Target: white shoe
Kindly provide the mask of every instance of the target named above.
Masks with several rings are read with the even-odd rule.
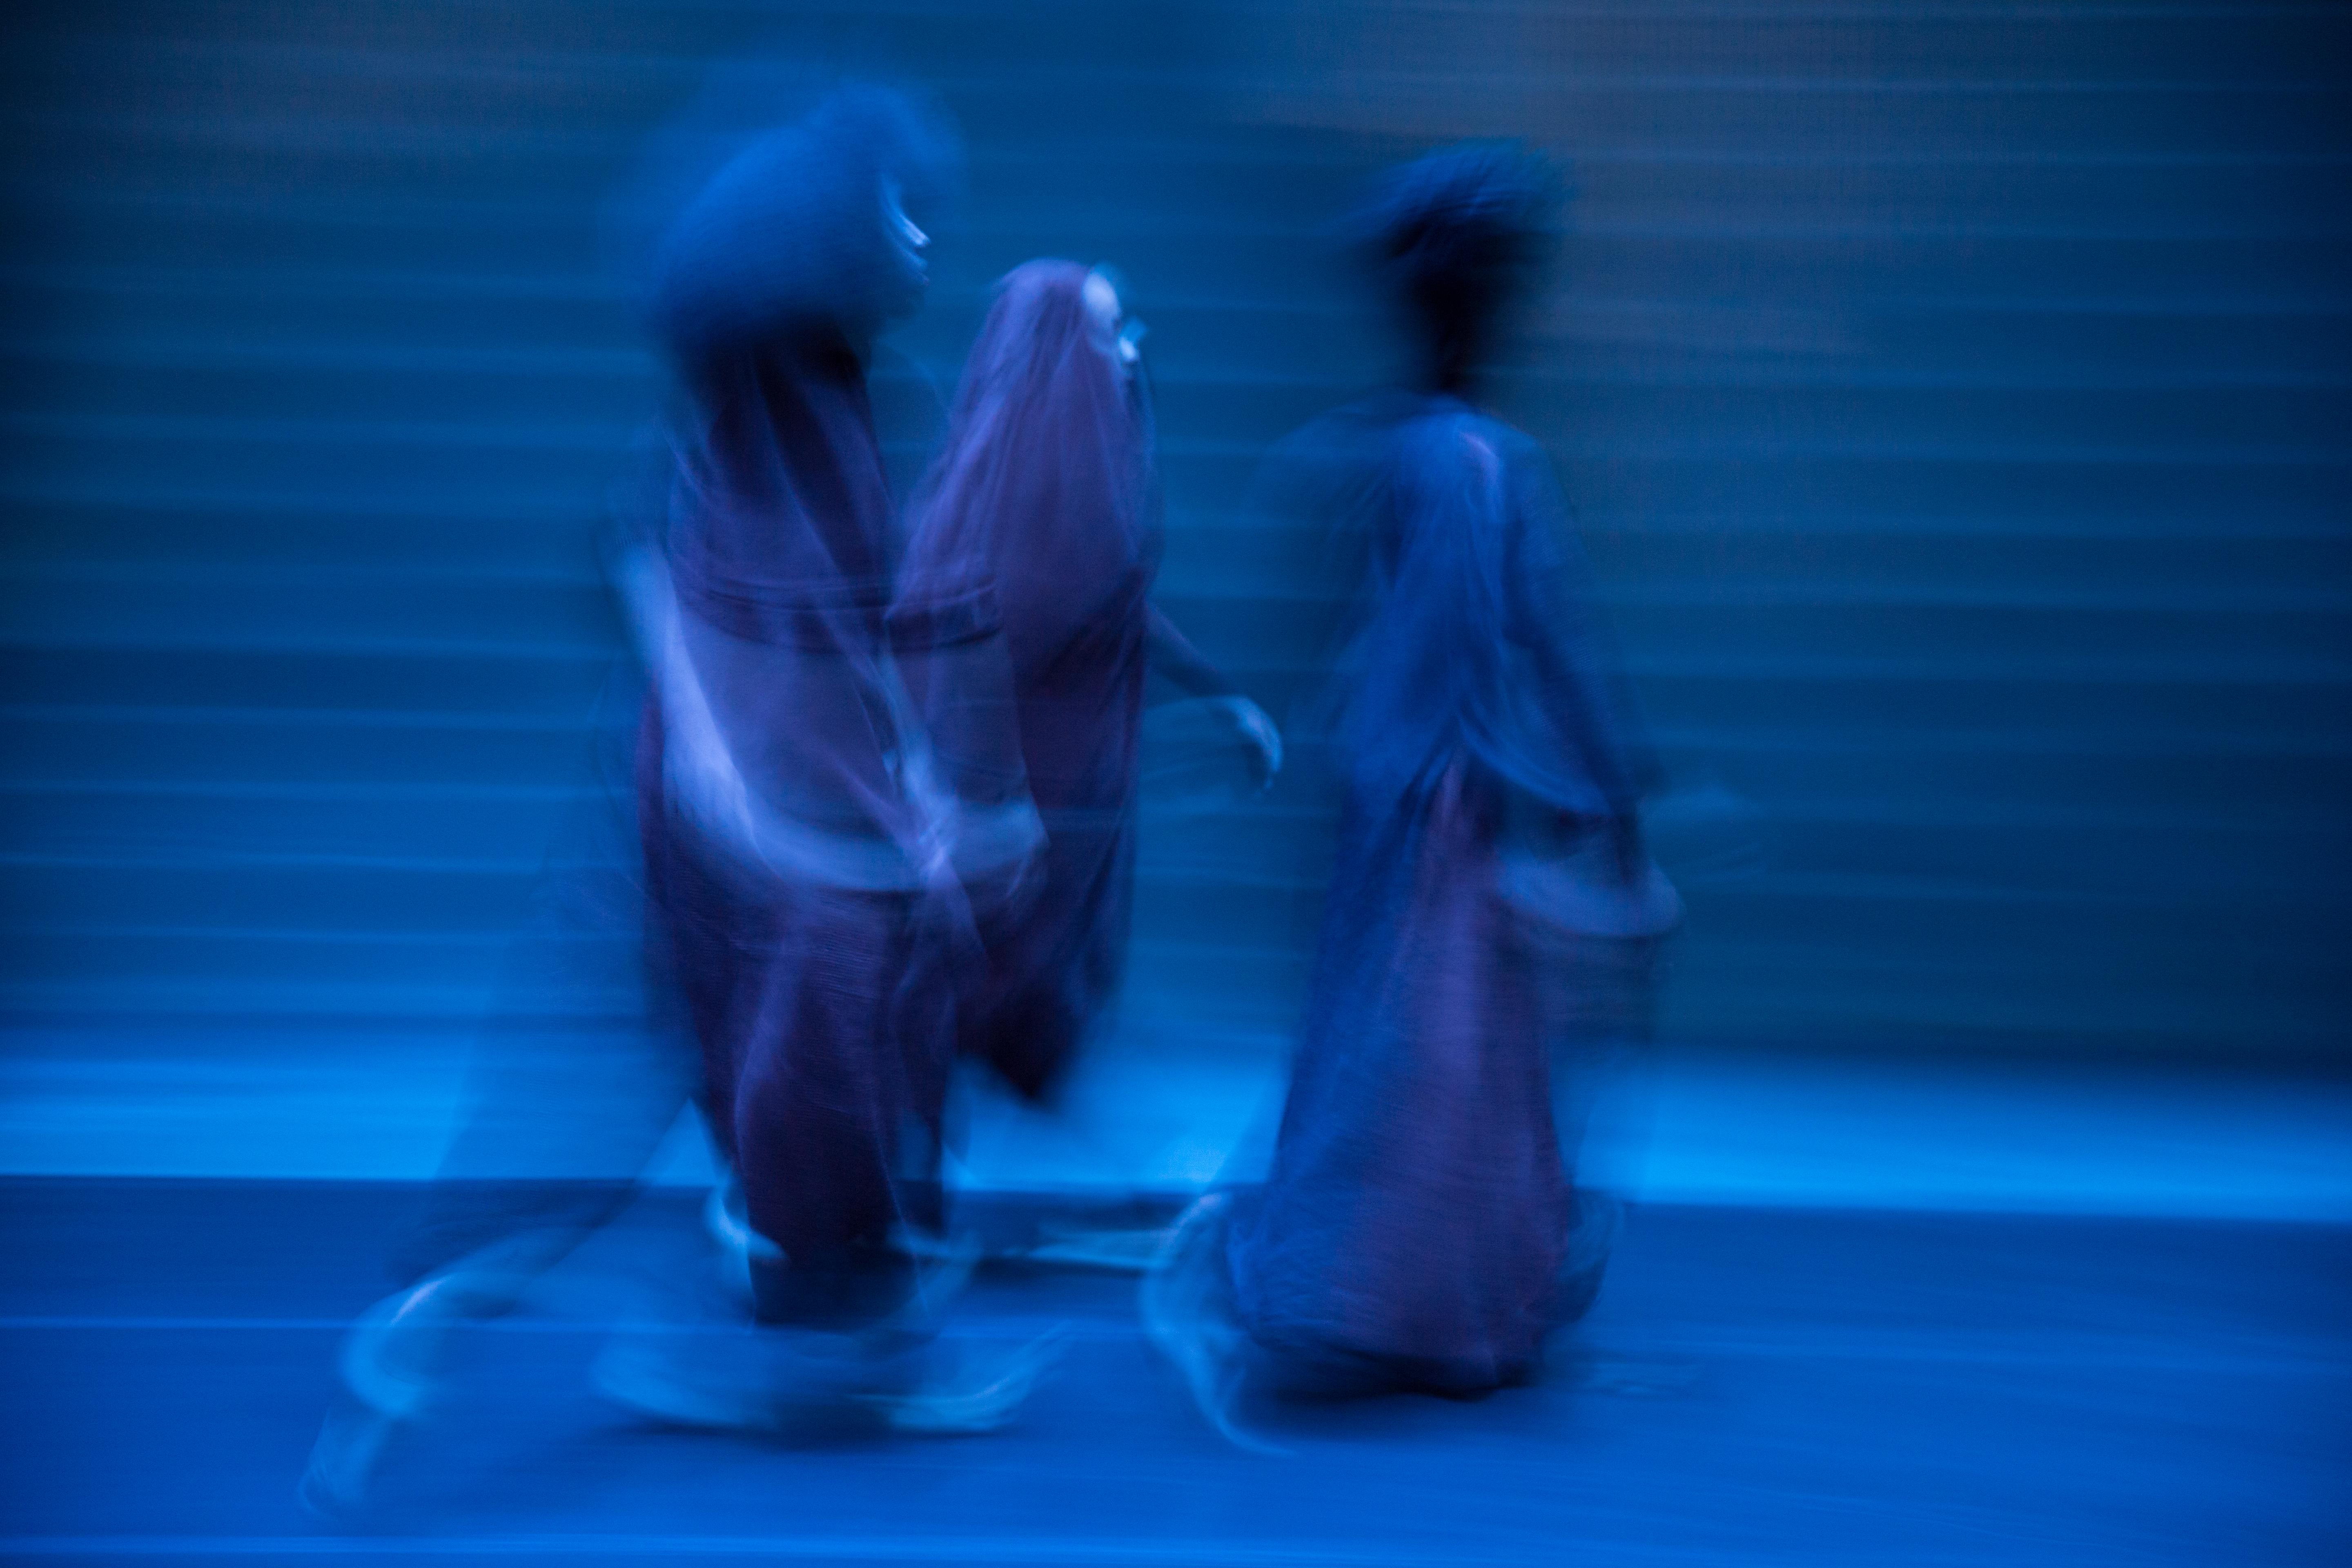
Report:
[[[1041,1378],[1060,1358],[1067,1333],[1058,1327],[1009,1353],[986,1353],[964,1346],[954,1352],[960,1363],[945,1374],[927,1379],[924,1385],[908,1394],[864,1396],[896,1431],[911,1435],[944,1436],[983,1435],[1009,1427]]]
[[[772,1431],[783,1425],[783,1415],[769,1361],[748,1330],[704,1333],[683,1329],[676,1331],[637,1331],[616,1335],[597,1356],[590,1373],[592,1386],[607,1400],[658,1423],[704,1430]]]
[[[327,1519],[347,1514],[361,1505],[373,1473],[395,1433],[426,1415],[441,1392],[451,1336],[457,1329],[511,1309],[531,1276],[527,1272],[486,1266],[460,1266],[375,1302],[360,1315],[340,1347],[337,1368],[345,1394],[323,1421],[299,1490],[304,1505]]]
[[[889,1331],[929,1336],[938,1333],[953,1304],[968,1286],[983,1253],[978,1236],[969,1231],[941,1238],[903,1227],[893,1237],[894,1246],[916,1262],[913,1289],[906,1300],[883,1325]]]
[[[843,1415],[877,1415],[876,1403],[919,1387],[929,1347],[926,1342],[884,1329],[856,1334],[742,1326],[719,1329],[640,1329],[615,1334],[592,1365],[591,1383],[597,1392],[616,1405],[664,1424],[709,1430],[773,1433],[829,1424]]]
[[[1553,1310],[1555,1324],[1567,1324],[1584,1317],[1597,1298],[1622,1223],[1622,1205],[1611,1194],[1588,1188],[1575,1194],[1575,1211],[1561,1267],[1555,1277]]]
[[[1026,1255],[1028,1260],[1118,1272],[1147,1273],[1166,1250],[1173,1236],[1173,1228],[1081,1228],[1047,1226],[1045,1238]]]

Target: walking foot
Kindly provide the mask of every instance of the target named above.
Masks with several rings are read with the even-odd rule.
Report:
[[[1244,1383],[1244,1334],[1233,1318],[1224,1280],[1222,1253],[1231,1199],[1222,1193],[1205,1196],[1182,1216],[1141,1289],[1141,1315],[1148,1338],[1177,1369],[1201,1414],[1223,1437],[1245,1452],[1285,1457],[1290,1451],[1245,1431],[1234,1415]]]
[[[912,1435],[947,1436],[981,1435],[1002,1430],[1012,1424],[1040,1380],[1059,1361],[1068,1335],[1058,1327],[1010,1352],[958,1347],[953,1366],[908,1394],[866,1396],[893,1430]]]
[[[298,1489],[298,1499],[308,1511],[330,1523],[347,1520],[362,1507],[376,1468],[399,1422],[353,1402],[339,1400],[323,1421]]]

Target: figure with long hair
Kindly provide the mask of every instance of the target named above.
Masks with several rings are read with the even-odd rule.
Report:
[[[1019,903],[986,923],[987,973],[962,1010],[961,1047],[1024,1096],[1042,1098],[1062,1077],[1118,987],[1127,948],[1134,866],[1139,744],[1148,673],[1221,709],[1262,784],[1280,766],[1280,744],[1270,721],[1197,652],[1150,599],[1160,544],[1148,390],[1116,281],[1106,272],[1055,259],[1022,265],[1001,281],[952,405],[948,441],[917,498],[901,577],[901,596],[916,600],[987,591],[1003,620],[1026,781],[1048,836],[1034,885]]]
[[[1563,1044],[1642,1027],[1654,955],[1680,905],[1643,849],[1639,805],[1659,776],[1597,617],[1549,465],[1533,441],[1478,407],[1476,374],[1543,254],[1552,195],[1543,166],[1514,150],[1469,148],[1395,170],[1362,223],[1362,238],[1423,353],[1414,384],[1328,417],[1288,444],[1267,490],[1323,523],[1349,581],[1325,720],[1341,800],[1338,846],[1298,1051],[1271,1168],[1261,1188],[1213,1194],[1187,1217],[1145,1291],[1147,1323],[1213,1421],[1239,1439],[1234,1403],[1245,1389],[1333,1395],[1406,1388],[1467,1396],[1531,1376],[1549,1335],[1590,1303],[1606,1252],[1606,1205],[1580,1200],[1573,1171],[1576,1121]]]

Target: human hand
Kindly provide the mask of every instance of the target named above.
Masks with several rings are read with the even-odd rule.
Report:
[[[1241,739],[1254,750],[1253,775],[1260,790],[1268,789],[1282,767],[1284,749],[1278,728],[1261,707],[1246,697],[1235,695],[1216,700],[1233,721]]]

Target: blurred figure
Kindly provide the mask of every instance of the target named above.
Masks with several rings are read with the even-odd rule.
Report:
[[[560,824],[532,892],[530,908],[507,954],[492,1015],[471,1055],[464,1114],[417,1217],[395,1246],[392,1267],[404,1286],[364,1312],[340,1349],[338,1391],[301,1485],[306,1502],[335,1514],[359,1504],[391,1437],[430,1415],[446,1383],[455,1330],[514,1310],[540,1280],[627,1205],[694,1091],[697,1065],[659,951],[648,944],[644,869],[634,811],[634,763],[645,676],[625,659],[617,664],[598,703],[584,789]]]
[[[692,399],[699,426],[680,447],[665,539],[637,558],[634,596],[656,687],[640,753],[639,789],[649,888],[702,1060],[705,1112],[743,1192],[755,1335],[651,1334],[615,1343],[598,1366],[598,1386],[619,1402],[669,1421],[762,1428],[863,1403],[906,1428],[967,1430],[1002,1424],[1026,1384],[1003,1368],[971,1399],[941,1392],[932,1336],[952,1280],[919,1279],[905,1236],[938,1230],[940,1131],[956,1001],[976,956],[973,904],[1008,890],[1041,835],[1009,726],[1002,637],[985,595],[891,605],[891,503],[864,379],[874,336],[920,302],[927,239],[910,216],[942,176],[946,137],[896,95],[864,88],[836,94],[804,124],[763,139],[719,173],[675,226],[659,265],[656,316]]]
[[[1224,713],[1263,785],[1280,765],[1280,743],[1270,720],[1201,656],[1150,599],[1160,548],[1150,410],[1131,327],[1112,279],[1067,261],[1037,260],[1006,276],[970,357],[953,408],[948,443],[917,499],[902,576],[902,603],[987,591],[1003,619],[1026,781],[1048,833],[1037,883],[1018,906],[984,924],[988,974],[963,1011],[960,1045],[1027,1099],[1043,1099],[1058,1083],[1118,988],[1127,950],[1134,870],[1139,738],[1148,670]]]
[[[470,1111],[402,1259],[414,1284],[366,1313],[341,1355],[346,1396],[329,1418],[303,1486],[315,1507],[356,1503],[389,1435],[432,1405],[454,1328],[513,1309],[539,1279],[623,1206],[682,1106],[699,1099],[718,1149],[741,1176],[757,1237],[749,1263],[759,1318],[824,1332],[814,1347],[764,1336],[618,1341],[597,1374],[608,1394],[669,1418],[728,1426],[768,1425],[790,1403],[865,1397],[898,1426],[994,1424],[1010,1407],[900,1404],[930,1376],[929,1317],[895,1231],[935,1221],[939,1111],[945,1080],[960,875],[1004,881],[1040,837],[1003,710],[1002,643],[963,606],[938,607],[900,641],[908,662],[931,665],[931,703],[964,766],[943,769],[898,676],[887,609],[891,504],[864,382],[875,333],[921,301],[926,238],[908,213],[940,195],[955,157],[952,135],[894,93],[856,88],[835,93],[803,124],[762,137],[720,169],[671,227],[655,281],[654,314],[692,409],[656,487],[667,520],[617,563],[646,668],[615,675],[598,727],[601,788],[559,837],[509,969],[499,1024],[478,1056]],[[1006,766],[984,757],[992,723]]]
[[[1326,417],[1286,445],[1267,480],[1274,505],[1322,524],[1349,583],[1326,721],[1342,797],[1339,837],[1303,1032],[1271,1171],[1262,1189],[1213,1194],[1186,1218],[1146,1291],[1147,1323],[1213,1421],[1238,1441],[1232,1404],[1246,1387],[1321,1396],[1413,1389],[1470,1396],[1532,1375],[1548,1335],[1590,1304],[1605,1259],[1614,1205],[1578,1194],[1572,1165],[1582,1082],[1601,1043],[1643,1031],[1655,950],[1681,911],[1642,846],[1638,804],[1660,778],[1600,628],[1548,463],[1533,441],[1478,409],[1476,374],[1543,259],[1555,195],[1547,170],[1517,152],[1471,148],[1393,171],[1364,221],[1362,238],[1421,350],[1419,383]]]

